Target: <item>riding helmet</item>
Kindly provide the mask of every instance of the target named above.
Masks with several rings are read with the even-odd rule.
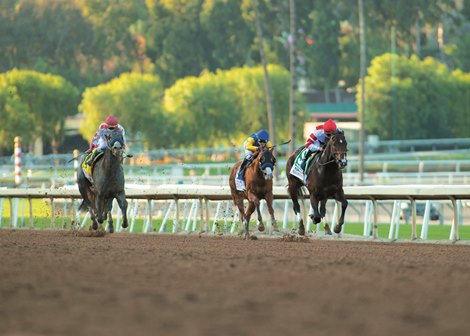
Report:
[[[112,115],[111,115],[106,118],[105,122],[108,127],[114,127],[118,125],[118,118],[116,116]]]
[[[261,130],[257,132],[258,141],[259,140],[263,140],[267,142],[269,141],[269,133],[265,130]]]
[[[324,122],[323,129],[326,134],[331,134],[335,132],[337,128],[336,124],[335,123],[332,119],[328,119],[325,123]]]

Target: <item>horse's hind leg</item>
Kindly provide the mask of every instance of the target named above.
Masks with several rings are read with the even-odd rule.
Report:
[[[302,215],[300,209],[300,205],[298,199],[300,188],[300,187],[292,185],[289,183],[288,191],[293,203],[293,209],[296,215],[296,218],[298,222],[298,231],[299,235],[305,235],[305,229]]]

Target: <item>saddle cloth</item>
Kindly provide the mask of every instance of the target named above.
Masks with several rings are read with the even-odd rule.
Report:
[[[237,177],[240,170],[240,166],[237,170],[235,177],[235,183],[237,191],[246,191],[246,187],[244,179],[238,179]]]
[[[298,178],[306,185],[306,181],[308,173],[308,169],[310,165],[312,160],[312,156],[310,156],[307,160],[304,171],[301,167],[301,164],[309,149],[305,148],[304,149],[303,148],[295,159],[290,171],[290,174]]]
[[[88,159],[92,154],[94,152],[90,152],[90,153],[86,155],[82,163],[81,167],[86,178],[93,184],[92,173],[92,165],[89,165],[86,163]]]

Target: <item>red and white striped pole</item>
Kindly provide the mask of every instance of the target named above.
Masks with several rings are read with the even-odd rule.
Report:
[[[77,183],[78,178],[77,180],[79,165],[79,158],[78,158],[79,154],[79,153],[78,149],[74,149],[73,152],[73,157],[78,159],[74,159],[74,183]]]
[[[18,136],[14,138],[14,153],[15,159],[14,157],[15,171],[15,183],[16,187],[19,187],[21,183],[21,158],[22,154],[21,149],[21,137]]]

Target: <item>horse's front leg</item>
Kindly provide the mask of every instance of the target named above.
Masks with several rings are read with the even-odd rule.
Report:
[[[108,231],[109,233],[113,233],[114,231],[113,221],[112,214],[112,205],[113,199],[109,199],[107,202],[107,207],[106,205],[107,211],[106,213],[107,217],[108,227]]]
[[[262,232],[265,230],[265,226],[264,226],[261,212],[260,207],[258,207],[256,208],[258,217],[257,222],[257,226],[259,231]]]
[[[128,223],[127,214],[128,203],[125,197],[125,193],[123,192],[122,192],[117,195],[116,199],[121,210],[122,214],[123,221],[122,224],[122,228],[126,228],[128,227]]]
[[[326,215],[326,207],[327,199],[324,199],[320,201],[320,212],[319,212],[322,219],[324,219]],[[325,220],[324,224],[324,228],[325,234],[330,235],[332,235],[332,233],[329,225]]]
[[[267,205],[269,214],[270,214],[272,226],[272,230],[275,231],[279,231],[276,221],[274,213],[273,202],[273,194],[268,192],[265,198]]]
[[[320,222],[321,222],[321,215],[318,209],[319,202],[317,198],[314,194],[315,193],[310,193],[310,202],[313,210],[313,214],[310,214],[310,216],[314,223],[317,224]]]
[[[258,201],[258,205],[255,203],[249,200],[249,203],[248,208],[245,215],[244,220],[245,238],[248,239],[249,239],[250,235],[249,234],[249,224],[251,217],[252,214],[259,205],[259,199]]]
[[[95,197],[95,204],[96,214],[97,220],[99,224],[102,224],[104,221],[105,212],[106,212],[105,200],[103,196],[99,194],[98,193]]]
[[[303,219],[303,217],[300,210],[300,205],[298,199],[299,189],[301,188],[290,184],[289,182],[288,191],[293,203],[293,209],[296,215],[296,217],[298,224],[298,231],[299,235],[304,235],[305,233],[305,229]]]
[[[249,239],[249,224],[251,217],[252,213],[254,212],[257,207],[258,209],[260,205],[260,201],[259,199],[256,195],[249,191],[247,196],[249,203],[248,208],[245,215],[245,237]]]
[[[95,212],[92,206],[88,206],[88,211],[90,214],[90,218],[92,223],[92,227],[91,225],[90,229],[97,230],[98,228],[98,223],[96,219]]]
[[[234,201],[234,203],[237,207],[239,212],[239,216],[240,222],[244,224],[245,216],[244,204],[244,200],[243,196],[237,193],[235,194],[232,193],[232,197]],[[239,226],[238,235],[242,235],[244,233],[244,229],[243,228]]]
[[[340,202],[341,202],[341,214],[337,224],[334,229],[334,232],[338,234],[340,233],[342,229],[342,225],[344,224],[344,219],[346,210],[348,206],[348,202],[345,197],[343,191],[341,191],[337,197],[336,200]]]

